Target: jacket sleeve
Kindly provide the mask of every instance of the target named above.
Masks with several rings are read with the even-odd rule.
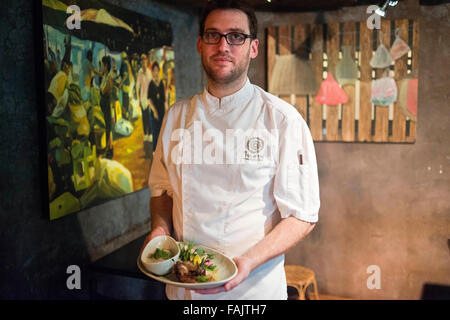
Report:
[[[279,131],[279,156],[274,183],[274,196],[282,218],[290,216],[294,216],[298,219],[313,223],[318,222],[318,215],[320,204],[319,183],[317,165],[315,151],[313,141],[308,127],[305,121],[300,117],[292,117],[294,118],[285,119]]]

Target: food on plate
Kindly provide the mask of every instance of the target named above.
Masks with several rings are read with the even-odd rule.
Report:
[[[157,248],[154,253],[149,256],[149,257],[151,260],[151,262],[160,262],[171,258],[174,254],[172,254],[170,250],[163,249],[159,248]]]
[[[177,277],[179,281],[187,283],[205,282],[216,281],[215,273],[216,271],[216,265],[211,261],[215,258],[214,254],[208,254],[203,249],[195,248],[192,243],[186,244],[180,243],[180,252],[179,259],[173,267],[172,271]]]

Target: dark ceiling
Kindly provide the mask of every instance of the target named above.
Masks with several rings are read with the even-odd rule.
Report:
[[[374,4],[374,0],[297,0],[272,0],[269,2],[266,0],[247,0],[246,2],[258,11],[306,11],[329,10],[334,10],[346,6]],[[207,2],[209,0],[165,0],[161,2],[177,5],[189,6],[199,8],[203,7]]]
[[[272,0],[269,2],[266,0],[246,0],[247,3],[252,6],[255,10],[260,11],[289,12],[321,11],[337,10],[344,7],[370,5],[375,4],[379,5],[382,0]],[[161,2],[178,6],[188,6],[196,8],[201,8],[206,4],[208,0],[158,0]],[[420,5],[427,5],[445,3],[450,2],[447,0],[420,0]]]

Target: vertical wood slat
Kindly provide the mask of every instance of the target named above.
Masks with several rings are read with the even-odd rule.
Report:
[[[291,27],[287,25],[288,26],[279,26],[278,33],[279,55],[287,55],[291,54]],[[291,100],[290,95],[281,95],[280,93],[279,97],[289,103],[291,103]]]
[[[371,97],[371,81],[360,81],[360,113],[358,123],[358,141],[363,142],[373,142],[372,129],[372,104],[370,99]]]
[[[309,33],[309,25],[296,25],[294,28],[294,33],[293,37],[294,43],[293,47],[295,52],[301,45],[301,47],[305,47],[305,41],[307,40]],[[305,95],[296,95],[295,100],[295,106],[296,108],[302,116],[305,121],[307,121],[307,96]]]
[[[336,73],[336,66],[338,62],[339,52],[339,23],[331,23],[327,25],[327,43],[326,47],[328,60],[328,72],[333,74],[334,77]],[[339,108],[337,105],[330,106],[326,105],[326,141],[335,141],[340,140],[338,128],[339,120],[339,116],[338,112]]]
[[[368,28],[365,23],[360,23],[360,108],[358,124],[358,141],[363,142],[369,142],[372,140],[371,125],[371,116],[372,104],[370,99],[371,97],[371,90],[372,68],[370,65],[370,61],[372,57],[372,36],[374,31]]]
[[[274,27],[269,27],[267,33],[267,84],[267,88],[269,88],[270,80],[271,80],[271,76],[275,62],[276,48],[276,28]]]
[[[307,121],[307,96],[303,95],[296,95],[295,98],[295,105],[294,105],[297,110],[301,115],[304,120]]]
[[[290,95],[279,95],[279,98],[285,101],[290,104],[291,104],[291,102]]]
[[[280,55],[287,55],[291,53],[291,30],[290,26],[279,26],[278,30],[279,30],[278,34],[279,52]]]
[[[322,81],[323,49],[323,24],[317,24],[312,26],[311,31],[312,65],[313,71],[315,78],[316,83],[316,87],[319,88]],[[316,96],[312,97],[312,95],[310,99],[309,116],[309,124],[312,137],[314,141],[319,141],[323,140],[322,129],[322,105],[316,102]]]
[[[390,142],[405,142],[406,136],[406,117],[400,108],[398,102],[394,102],[394,115],[392,127],[392,136],[388,137]],[[394,77],[397,83],[397,88],[399,88],[399,84],[402,79],[407,75],[407,64],[408,58],[406,53],[405,55],[395,61],[394,70]],[[409,21],[406,19],[403,19],[395,21],[395,27],[399,30],[399,34],[400,38],[407,42],[408,40],[408,33]]]
[[[342,88],[346,93],[348,97],[348,102],[342,105],[342,140],[349,142],[355,140],[355,85],[346,85]],[[344,22],[343,25],[343,36],[342,45],[347,45],[352,47],[351,56],[353,60],[355,56],[356,38],[356,24],[353,22]]]
[[[418,66],[419,58],[419,22],[416,20],[414,20],[413,25],[413,33],[412,31],[413,37],[412,41],[413,47],[411,48],[412,50],[412,71],[417,70]],[[411,120],[410,123],[409,131],[409,135],[406,139],[407,143],[408,142],[414,143],[416,140],[416,134],[417,134],[416,130],[417,122]]]
[[[374,142],[388,142],[389,126],[389,106],[375,106],[375,114],[376,112],[375,121],[375,134],[373,138]],[[390,46],[390,36],[391,24],[390,20],[383,19],[381,22],[381,30],[382,34],[379,33],[378,36],[382,36],[381,40],[385,47],[389,50]],[[385,69],[377,69],[376,73],[377,75],[377,79],[382,77],[383,73]],[[380,39],[378,38],[378,46],[380,43]]]

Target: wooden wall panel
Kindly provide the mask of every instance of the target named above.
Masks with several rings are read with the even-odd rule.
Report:
[[[393,21],[382,18],[381,25],[381,30],[372,30],[368,29],[365,22],[352,22],[321,24],[269,27],[267,33],[267,55],[268,73],[267,77],[269,82],[276,54],[282,55],[296,53],[298,48],[311,48],[311,61],[318,89],[324,78],[324,71],[330,72],[335,76],[341,45],[350,45],[357,53],[360,73],[359,78],[355,85],[344,85],[343,88],[350,100],[342,106],[328,106],[317,103],[315,96],[285,95],[279,97],[294,105],[308,124],[314,141],[374,142],[411,143],[415,142],[416,136],[416,122],[408,119],[395,103],[391,106],[373,106],[370,100],[371,94],[372,80],[383,76],[384,69],[372,69],[370,62],[374,52],[380,43],[380,38],[373,46],[373,36],[382,36],[381,40],[389,51],[393,37],[394,32],[391,28],[399,28],[401,38],[411,44],[412,71],[418,68],[418,57],[419,27],[417,21],[411,21],[404,19]],[[405,77],[408,72],[408,58],[406,55],[394,62],[390,68],[397,82]],[[393,112],[390,119],[390,107]],[[353,51],[352,58],[356,58]],[[408,31],[412,26],[412,32]]]

